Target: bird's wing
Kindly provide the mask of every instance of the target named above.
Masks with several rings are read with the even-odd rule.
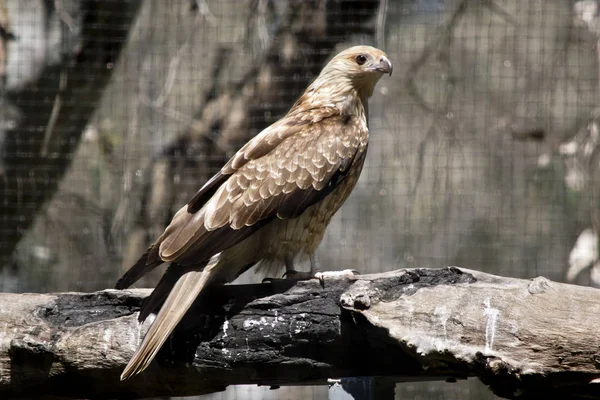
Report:
[[[301,132],[309,133],[314,130],[314,126],[339,114],[338,109],[333,106],[327,106],[314,109],[308,109],[290,114],[265,129],[247,143],[225,164],[223,168],[204,185],[185,206],[179,210],[163,234],[118,281],[115,287],[120,290],[131,286],[144,275],[165,261],[173,261],[172,257],[164,260],[159,254],[159,249],[164,240],[170,241],[168,247],[173,248],[186,244],[193,237],[186,236],[194,226],[201,227],[204,216],[201,212],[202,208],[215,194],[222,187],[231,179],[240,179],[233,176],[249,162],[256,160],[270,153],[284,141]],[[264,220],[250,227],[236,230],[222,229],[211,236],[204,235],[198,244],[202,243],[202,250],[205,256],[210,256],[239,242],[258,229],[268,221]],[[195,262],[201,264],[208,259],[198,259],[199,252],[193,250],[183,262]],[[226,235],[221,235],[224,231],[228,231]]]
[[[179,211],[163,235],[160,245],[160,257],[166,261],[175,261],[179,264],[186,265],[203,260],[238,243],[274,218],[284,219],[297,217],[307,208],[325,197],[344,179],[354,162],[356,155],[366,150],[367,130],[358,117],[334,115],[324,119],[317,123],[305,125],[283,139],[269,151],[261,150],[261,143],[249,142],[244,148],[251,154],[261,154],[256,158],[247,157],[242,165],[236,164],[236,156],[227,164],[236,170],[214,190],[213,194],[196,213],[189,213],[186,206]]]

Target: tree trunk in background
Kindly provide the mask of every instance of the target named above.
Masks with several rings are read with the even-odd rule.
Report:
[[[56,191],[63,176],[70,164],[86,125],[94,112],[104,88],[108,82],[140,2],[102,1],[84,1],[79,4],[64,2],[70,6],[56,10],[52,2],[31,1],[9,2],[5,6],[4,24],[12,34],[3,47],[3,73],[6,87],[0,102],[3,108],[1,119],[2,153],[2,167],[0,171],[0,220],[2,227],[0,231],[0,269],[10,264],[16,245],[31,226],[37,214]],[[52,41],[52,34],[61,37],[56,42]]]

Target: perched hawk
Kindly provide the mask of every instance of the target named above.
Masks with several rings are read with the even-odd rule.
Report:
[[[230,282],[253,265],[266,269],[284,266],[292,274],[294,261],[298,258],[310,258],[312,273],[316,268],[315,252],[332,217],[349,195],[358,180],[368,147],[367,102],[382,74],[392,74],[392,65],[383,51],[368,46],[355,46],[335,56],[284,117],[261,132],[241,148],[196,194],[189,203],[179,210],[165,231],[140,259],[117,283],[117,289],[127,288],[150,270],[165,262],[171,264],[155,289],[143,304],[139,317],[140,321],[161,308],[140,346],[121,375],[123,380],[145,370],[198,295],[206,286]]]

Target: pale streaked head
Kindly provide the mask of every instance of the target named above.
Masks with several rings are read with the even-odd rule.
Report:
[[[372,75],[379,78],[384,74],[392,75],[393,67],[385,52],[373,47],[361,45],[363,46],[353,46],[341,52],[332,59],[323,70],[324,72],[330,68],[342,69],[346,73],[353,76],[367,76]]]
[[[307,89],[307,93],[313,92],[318,96],[320,91],[324,91],[323,95],[330,99],[334,99],[339,96],[346,96],[350,90],[356,90],[363,101],[372,95],[374,87],[381,77],[385,74],[391,75],[393,69],[392,64],[385,52],[373,47],[361,45],[351,47],[341,52],[331,59],[311,86]]]

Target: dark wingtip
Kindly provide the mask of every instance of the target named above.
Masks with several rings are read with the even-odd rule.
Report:
[[[151,251],[156,247],[152,244],[147,250],[131,268],[117,281],[115,285],[115,289],[120,290],[126,289],[132,285],[144,275],[149,272],[162,263],[162,260],[152,260],[148,264],[148,259]]]
[[[114,289],[115,288],[117,290],[122,290],[126,288],[127,286],[126,287],[123,281],[123,277],[116,282]]]

